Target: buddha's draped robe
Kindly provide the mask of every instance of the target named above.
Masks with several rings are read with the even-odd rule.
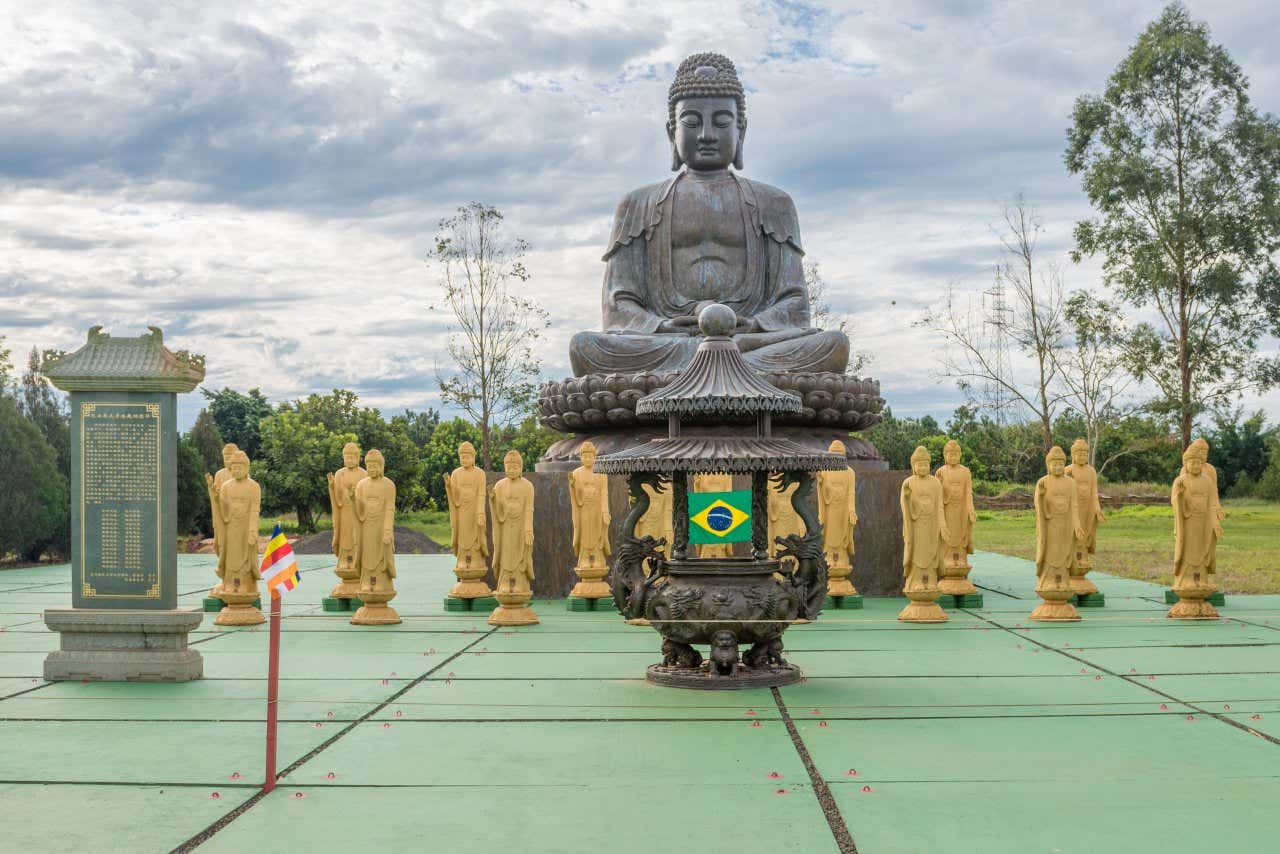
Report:
[[[504,478],[492,488],[490,499],[494,535],[493,564],[499,592],[529,592],[534,575],[533,544],[534,488],[530,481],[522,477],[516,479]]]
[[[837,471],[820,471],[817,476],[817,484],[819,520],[823,529],[823,548],[829,565],[844,566],[848,564],[854,552],[853,535],[854,531],[856,483],[855,475],[852,469],[845,468]]]
[[[260,484],[249,478],[238,480],[230,477],[218,489],[219,507],[223,522],[224,540],[220,562],[224,565],[223,584],[225,589],[234,592],[245,592],[256,589],[256,582],[261,579],[257,557],[257,541],[261,496]]]
[[[1181,587],[1203,587],[1216,572],[1217,526],[1221,511],[1215,479],[1203,471],[1197,476],[1185,472],[1175,480],[1171,493],[1171,500],[1174,510],[1175,536],[1175,577],[1173,588],[1176,592]]]
[[[687,366],[701,339],[687,334],[657,332],[663,320],[694,315],[699,304],[709,296],[682,293],[672,267],[672,228],[701,228],[699,223],[675,223],[675,189],[681,181],[696,181],[683,174],[629,193],[618,206],[605,260],[607,264],[603,292],[603,332],[578,332],[571,341],[570,356],[574,374],[678,370]],[[712,300],[730,306],[740,318],[754,319],[761,330],[732,336],[748,362],[761,371],[831,371],[843,373],[848,364],[849,342],[845,333],[812,329],[804,277],[797,213],[790,197],[782,190],[729,173],[736,188],[737,209],[723,212],[735,224],[740,220],[745,238],[745,263],[723,292],[712,295]]]
[[[900,496],[904,528],[904,591],[936,588],[942,571],[944,526],[942,483],[932,475],[912,476],[903,481]]]
[[[602,565],[610,552],[608,534],[608,493],[607,476],[580,466],[569,474],[569,487],[573,528],[573,547],[579,566]]]
[[[479,558],[488,554],[483,518],[486,486],[486,478],[483,470],[474,465],[470,468],[458,467],[449,475],[448,498],[451,530],[452,550],[460,562],[468,555]]]
[[[372,590],[385,590],[393,587],[392,579],[396,577],[394,557],[394,518],[396,491],[394,483],[384,476],[376,478],[366,476],[356,485],[354,514],[358,523],[356,547],[356,566],[360,574],[360,587]]]
[[[1078,549],[1092,555],[1096,548],[1096,534],[1101,511],[1096,470],[1088,464],[1080,465],[1071,464],[1065,467],[1065,473],[1075,484],[1077,496],[1077,506],[1084,537],[1083,541],[1077,544]]]
[[[1072,570],[1075,564],[1076,530],[1079,525],[1078,499],[1074,480],[1064,476],[1045,475],[1037,483],[1034,494],[1034,504],[1037,522],[1036,591],[1069,589]]]
[[[937,469],[936,476],[942,484],[944,513],[947,530],[946,544],[948,548],[969,554],[973,554],[971,513],[974,509],[972,494],[972,479],[970,471],[966,466],[959,464],[952,466],[945,464]]]
[[[350,470],[346,466],[334,473],[333,491],[331,497],[331,511],[334,522],[333,545],[334,552],[340,566],[350,566],[354,563],[357,524],[350,492],[367,474],[367,470],[358,466]]]

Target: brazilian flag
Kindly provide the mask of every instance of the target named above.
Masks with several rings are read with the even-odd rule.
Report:
[[[690,516],[689,531],[689,542],[693,544],[707,544],[745,542],[751,540],[751,490],[725,492],[692,492],[688,494]]]

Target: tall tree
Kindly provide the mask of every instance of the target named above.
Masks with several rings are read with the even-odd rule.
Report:
[[[1001,224],[995,229],[1002,246],[1002,257],[995,268],[996,288],[1002,302],[1007,298],[1007,309],[998,306],[995,314],[979,312],[972,302],[962,305],[951,290],[941,311],[926,313],[920,324],[937,334],[945,345],[940,358],[942,373],[970,390],[975,384],[995,389],[1002,395],[1025,406],[1037,420],[1046,451],[1052,444],[1052,422],[1064,396],[1057,383],[1058,365],[1054,355],[1065,343],[1064,291],[1059,267],[1042,259],[1037,246],[1043,227],[1035,209],[1020,193],[1003,206]],[[991,339],[998,332],[1030,362],[1033,371],[1014,371],[1002,364],[999,348]]]
[[[211,474],[216,473],[222,466],[222,448],[225,443],[222,435],[207,408],[201,410],[187,436],[199,454],[203,472]]]
[[[536,381],[540,368],[533,346],[549,324],[547,312],[532,300],[517,295],[530,276],[522,260],[529,244],[504,232],[502,214],[498,209],[473,201],[439,223],[433,259],[440,270],[441,307],[452,317],[452,329],[445,347],[456,369],[437,373],[443,402],[457,406],[480,427],[483,468],[491,468],[491,429],[526,414],[536,394]]]
[[[66,479],[58,472],[56,455],[35,424],[22,416],[13,399],[0,395],[0,560],[11,554],[25,560],[36,561],[47,551],[59,551],[59,544],[69,540],[69,497]]]
[[[1077,291],[1068,298],[1066,311],[1073,334],[1073,344],[1054,352],[1062,384],[1067,391],[1066,404],[1080,416],[1084,426],[1085,438],[1089,445],[1089,464],[1095,465],[1099,438],[1106,425],[1125,414],[1128,391],[1135,379],[1129,370],[1126,351],[1116,343],[1123,331],[1123,321],[1117,308],[1108,302],[1096,298],[1084,291]]]
[[[41,372],[41,359],[38,350],[33,347],[29,354],[27,368],[16,387],[16,398],[19,409],[28,420],[35,424],[47,441],[55,450],[58,468],[65,480],[70,478],[70,431],[69,414],[65,397],[53,387]]]
[[[10,375],[12,368],[12,364],[10,360],[11,352],[5,345],[5,336],[0,334],[0,397],[6,393]]]
[[[215,392],[201,388],[202,393],[209,402],[208,410],[225,442],[233,443],[253,460],[259,455],[261,444],[261,421],[272,414],[271,404],[256,387],[246,394],[227,388]]]
[[[1280,360],[1258,357],[1256,344],[1263,335],[1280,333],[1280,275],[1272,256],[1280,247],[1280,123],[1250,106],[1245,75],[1222,46],[1211,44],[1208,28],[1175,2],[1145,30],[1110,78],[1103,96],[1084,95],[1076,101],[1065,156],[1068,171],[1083,177],[1083,186],[1099,216],[1076,224],[1074,259],[1102,254],[1106,279],[1125,303],[1154,313],[1157,322],[1137,324],[1126,339],[1135,375],[1152,381],[1160,392],[1151,409],[1176,417],[1184,446],[1190,442],[1193,420],[1205,408],[1234,397],[1247,388],[1264,389],[1280,382]]]

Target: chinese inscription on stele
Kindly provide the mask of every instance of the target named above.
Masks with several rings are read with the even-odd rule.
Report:
[[[79,404],[79,457],[81,477],[78,499],[80,515],[80,596],[87,599],[159,600],[162,595],[162,560],[160,539],[162,504],[162,419],[160,403],[84,401]]]

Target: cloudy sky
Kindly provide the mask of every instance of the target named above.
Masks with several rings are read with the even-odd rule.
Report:
[[[613,208],[627,190],[666,176],[665,90],[681,57],[712,49],[732,56],[750,93],[745,174],[788,190],[798,204],[805,247],[830,284],[834,308],[851,315],[855,346],[876,354],[869,368],[896,412],[946,416],[963,396],[933,375],[927,335],[912,325],[951,283],[976,293],[989,286],[999,244],[991,229],[1002,200],[1021,190],[1042,212],[1045,256],[1065,263],[1069,288],[1096,286],[1097,265],[1068,263],[1071,223],[1090,214],[1086,198],[1061,161],[1073,99],[1101,87],[1162,2],[946,0],[810,3],[797,0],[405,2],[311,3],[11,2],[0,28],[0,328],[17,358],[34,346],[74,348],[94,323],[122,335],[161,325],[169,344],[207,354],[209,386],[258,387],[275,400],[346,386],[387,411],[438,405],[436,370],[443,367],[446,318],[429,310],[438,280],[425,261],[439,220],[470,199],[499,206],[512,232],[530,241],[531,291],[551,313],[552,329],[540,348],[547,378],[568,376],[567,339],[579,328],[599,328],[601,260]],[[1245,69],[1257,107],[1280,114],[1280,6],[1269,0],[1191,0],[1188,6]],[[1280,395],[1246,401],[1280,417]],[[200,398],[186,396],[181,422],[190,424]]]

